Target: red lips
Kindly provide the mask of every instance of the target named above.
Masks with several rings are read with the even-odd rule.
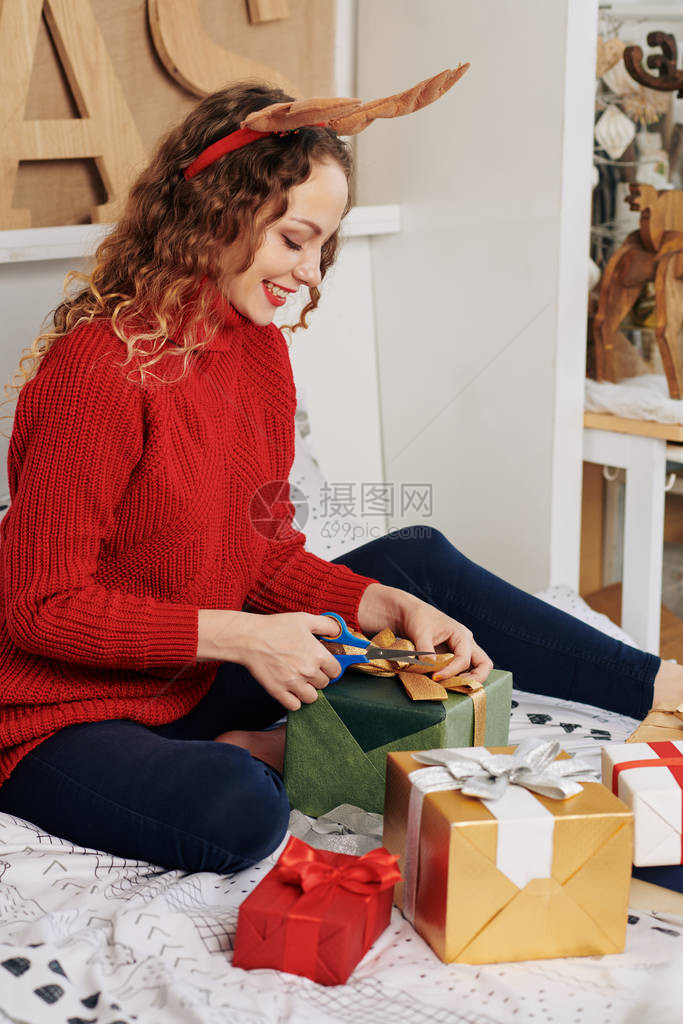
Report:
[[[274,306],[282,306],[286,301],[286,299],[273,293],[267,286],[269,284],[273,284],[273,282],[265,281],[261,283],[265,294],[269,302]],[[281,285],[277,285],[278,288],[291,294],[295,293],[295,289],[291,289]]]

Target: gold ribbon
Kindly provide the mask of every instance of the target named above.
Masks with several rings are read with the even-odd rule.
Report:
[[[671,740],[683,740],[683,703],[677,704],[672,702],[663,704],[652,709],[627,740],[628,743],[647,743]]]
[[[436,660],[433,666],[415,665],[400,661],[374,660],[357,664],[352,667],[368,674],[386,677],[398,676],[409,698],[414,701],[425,700],[447,700],[449,691],[467,695],[473,700],[474,724],[473,746],[483,746],[485,741],[486,719],[486,693],[483,685],[467,673],[453,677],[442,684],[433,679],[433,673],[439,673],[456,656],[451,653],[436,654]],[[411,641],[396,637],[390,629],[386,628],[371,638],[370,642],[378,647],[411,650],[415,649]],[[357,651],[351,646],[330,642],[326,644],[332,653],[347,654]],[[355,636],[365,640],[369,639],[358,631],[350,630]]]
[[[443,685],[446,690],[466,694],[472,699],[474,712],[473,746],[485,746],[486,718],[486,691],[482,684],[469,675],[462,675],[454,677]]]
[[[474,712],[474,723],[473,746],[484,746],[485,742],[486,720],[486,692],[482,684],[478,684],[478,688],[468,691],[460,689],[456,692],[468,692],[473,702]]]

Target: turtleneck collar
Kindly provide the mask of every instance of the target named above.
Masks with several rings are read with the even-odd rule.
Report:
[[[250,326],[251,322],[234,308],[216,285],[205,278],[202,283],[202,287],[210,290],[213,298],[210,309],[217,314],[224,323],[215,336],[206,344],[205,349],[209,351],[228,351],[232,348],[234,341],[232,334],[234,330],[242,330]]]
[[[207,278],[203,278],[199,286],[199,290],[206,290],[210,297],[209,311],[216,314],[220,324],[215,336],[201,348],[205,351],[231,351],[235,343],[234,332],[256,327],[251,321],[240,313],[234,308],[216,285]],[[180,345],[183,332],[183,326],[188,322],[190,314],[188,306],[186,313],[182,314],[173,336],[168,339],[173,345]]]

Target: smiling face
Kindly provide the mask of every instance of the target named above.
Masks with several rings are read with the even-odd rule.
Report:
[[[221,289],[238,312],[256,324],[264,326],[271,322],[277,309],[302,286],[311,287],[318,285],[321,279],[321,248],[337,229],[347,203],[348,189],[345,173],[335,161],[325,161],[313,164],[309,178],[289,191],[287,212],[283,216],[268,226],[250,267],[237,274],[230,271],[237,255],[232,246],[226,249],[222,258],[223,274],[219,282]]]

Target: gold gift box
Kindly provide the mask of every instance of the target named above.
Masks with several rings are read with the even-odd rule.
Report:
[[[552,877],[531,879],[521,890],[496,867],[498,822],[482,802],[453,790],[425,793],[422,811],[414,927],[443,961],[479,964],[545,958],[619,953],[624,950],[632,859],[633,815],[627,806],[600,783],[583,783],[583,793],[562,801],[533,795],[554,815]],[[408,774],[424,766],[407,752],[388,754],[383,845],[400,858],[399,866],[403,875],[411,781]],[[403,910],[403,882],[395,887],[395,903]],[[515,747],[489,748],[495,753],[511,753]]]
[[[682,705],[661,706],[650,711],[646,717],[626,741],[630,743],[650,743],[671,740],[677,741],[683,739],[683,704]]]

